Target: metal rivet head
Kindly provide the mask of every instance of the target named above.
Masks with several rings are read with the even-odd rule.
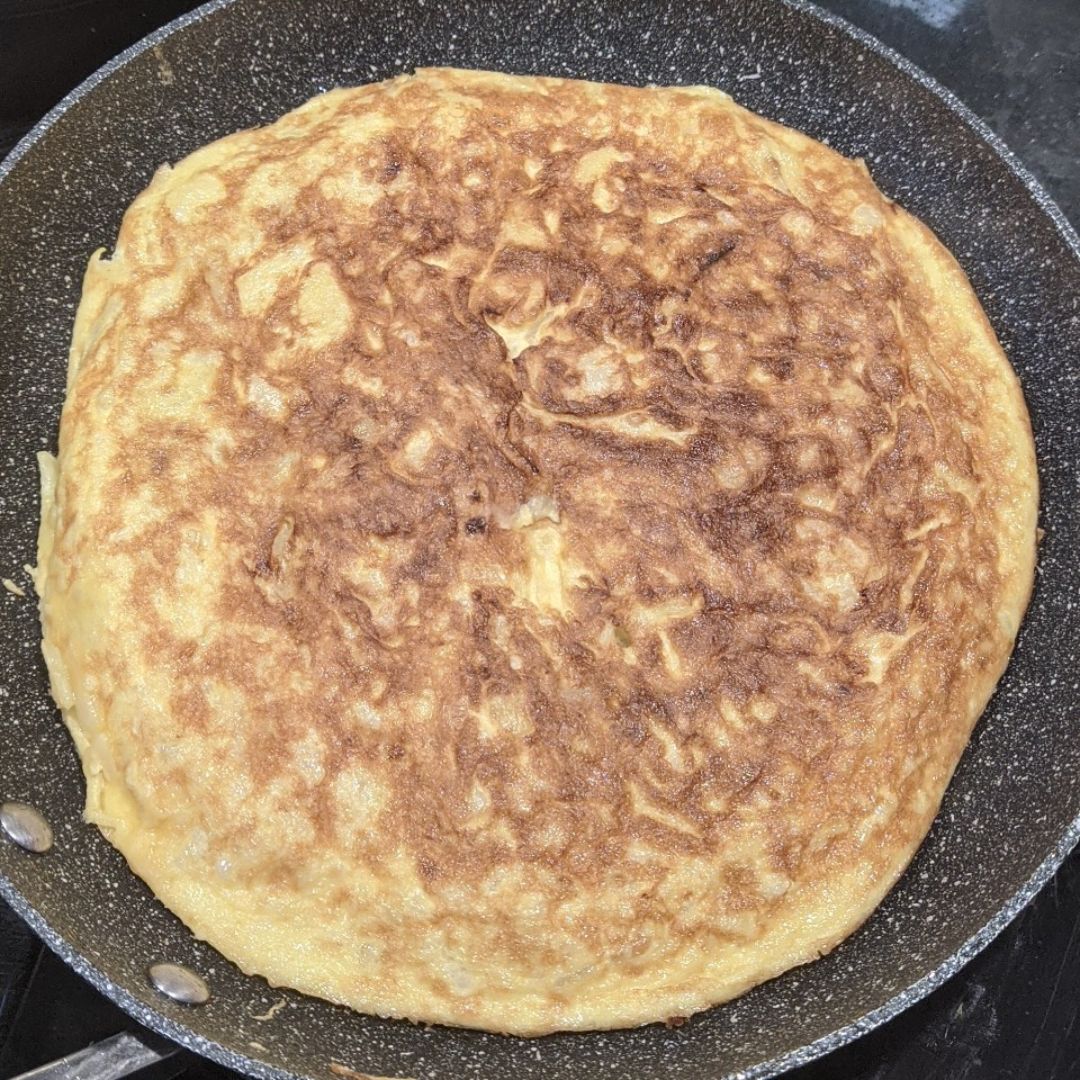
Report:
[[[36,853],[44,853],[51,849],[54,839],[51,827],[44,817],[33,806],[20,802],[4,802],[0,807],[0,827],[13,842],[25,850]]]
[[[206,1003],[211,996],[209,987],[203,978],[186,967],[177,964],[162,962],[151,966],[148,973],[151,983],[159,992],[172,999],[183,1004],[198,1005]]]

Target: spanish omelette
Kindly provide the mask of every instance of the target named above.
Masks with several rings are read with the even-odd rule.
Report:
[[[369,1012],[525,1034],[631,1025],[696,1012],[828,950],[864,920],[912,857],[1011,649],[1033,578],[1037,485],[1030,429],[1018,384],[961,270],[927,229],[878,192],[865,168],[704,88],[645,89],[440,69],[318,97],[267,128],[231,135],[162,170],[126,214],[112,257],[92,257],[75,323],[58,458],[45,455],[37,580],[51,687],[84,760],[88,814],[170,909],[247,972]]]

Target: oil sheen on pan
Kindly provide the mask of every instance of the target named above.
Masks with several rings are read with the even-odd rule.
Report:
[[[325,93],[270,126],[225,138],[160,171],[127,212],[112,256],[91,258],[74,332],[58,457],[42,455],[43,507],[37,579],[51,689],[77,742],[87,779],[87,813],[171,911],[244,970],[369,1013],[521,1034],[630,1026],[700,1011],[829,950],[869,916],[920,845],[967,739],[1007,661],[1033,581],[1037,484],[1029,422],[1019,386],[962,271],[932,233],[877,190],[864,166],[745,110],[714,88],[646,89],[433,68],[375,85]]]

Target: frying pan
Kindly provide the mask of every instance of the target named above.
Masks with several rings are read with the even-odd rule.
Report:
[[[15,578],[33,555],[38,508],[32,451],[54,444],[71,320],[87,255],[115,236],[122,211],[159,165],[234,129],[266,122],[323,89],[384,78],[423,64],[448,64],[636,83],[705,83],[728,89],[746,106],[865,159],[882,189],[932,226],[964,266],[1022,380],[1032,413],[1041,468],[1044,536],[1035,593],[1012,664],[971,741],[928,839],[896,889],[862,929],[828,956],[676,1028],[559,1035],[532,1041],[368,1018],[249,978],[185,930],[149,893],[97,831],[81,822],[83,786],[76,754],[49,699],[32,598],[8,601],[0,654],[7,674],[0,689],[0,798],[30,802],[44,813],[56,835],[52,851],[36,856],[0,841],[0,892],[59,955],[143,1024],[221,1063],[258,1077],[330,1077],[332,1063],[380,1076],[682,1078],[767,1077],[818,1056],[883,1022],[939,985],[992,939],[1049,878],[1080,835],[1080,603],[1077,386],[1080,349],[1080,243],[1057,209],[1001,143],[945,89],[866,35],[798,0],[660,0],[625,9],[619,0],[542,0],[526,9],[511,0],[467,7],[421,0],[314,0],[215,0],[130,49],[80,87],[37,126],[0,168],[0,378],[5,476],[0,498],[0,575]],[[212,999],[198,1008],[172,1003],[152,988],[146,970],[158,960],[184,963],[207,978]]]

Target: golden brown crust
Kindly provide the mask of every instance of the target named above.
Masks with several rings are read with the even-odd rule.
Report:
[[[646,90],[437,70],[316,99],[270,128],[229,137],[161,173],[127,214],[112,261],[92,261],[76,328],[55,499],[47,492],[39,567],[47,660],[89,776],[88,811],[171,909],[245,968],[368,1011],[525,1033],[633,1024],[696,1011],[829,948],[867,916],[919,844],[968,735],[1008,656],[1032,578],[1036,484],[1027,415],[1016,382],[960,270],[929,233],[876,191],[865,169],[704,89]]]

